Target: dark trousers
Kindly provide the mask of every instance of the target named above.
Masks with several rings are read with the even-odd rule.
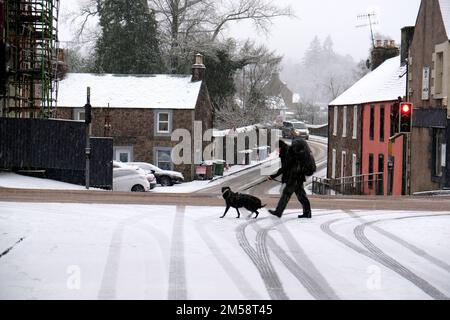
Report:
[[[296,182],[293,184],[287,184],[284,189],[280,200],[276,210],[278,214],[283,214],[294,192],[299,200],[303,207],[303,211],[305,215],[311,215],[311,207],[310,202],[307,197],[307,195],[304,189],[303,183]]]

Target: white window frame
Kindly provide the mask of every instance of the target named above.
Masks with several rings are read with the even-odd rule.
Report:
[[[352,156],[352,172],[354,188],[356,186],[357,180],[356,175],[357,177],[357,156],[358,155],[354,154]]]
[[[83,119],[81,119],[80,115],[83,114],[85,114],[85,110],[83,109],[75,109],[74,112],[74,120],[77,121],[86,121]]]
[[[450,75],[450,43],[447,41],[443,43],[436,45],[433,55],[433,63],[434,65],[431,72],[431,76],[434,80],[432,86],[432,94],[434,99],[443,99],[448,96],[448,93],[450,89],[449,83]],[[442,54],[442,62],[437,58]]]
[[[435,91],[436,95],[441,95],[443,94],[444,80],[444,52],[442,51],[440,52],[436,52],[435,71]]]
[[[342,137],[345,138],[347,137],[347,106],[344,106],[343,109],[343,132]]]
[[[160,111],[158,112],[157,113],[157,118],[156,122],[157,128],[157,133],[160,134],[168,134],[172,131],[170,131],[171,127],[171,115],[169,111]],[[166,114],[167,116],[167,121],[163,121],[159,118],[162,114]],[[167,130],[161,130],[160,128],[160,124],[164,124],[162,123],[167,124]]]
[[[446,158],[447,160],[446,153],[446,144],[442,144],[441,147],[441,163],[442,167],[446,167]]]
[[[356,140],[357,138],[358,119],[358,106],[354,106],[353,111],[353,139]]]
[[[129,147],[123,146],[121,147],[114,147],[114,157],[115,161],[121,162],[120,155],[121,153],[125,153],[128,154],[128,162],[133,162],[133,147]]]
[[[337,154],[336,149],[333,149],[332,152],[332,171],[331,178],[334,179],[336,178],[336,166]]]
[[[333,115],[334,119],[333,124],[333,135],[336,136],[337,136],[338,117],[338,107],[336,106],[335,105]]]

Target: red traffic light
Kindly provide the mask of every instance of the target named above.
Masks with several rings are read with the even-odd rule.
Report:
[[[408,103],[405,103],[401,105],[401,110],[403,114],[408,114],[410,113],[412,109],[412,105]]]

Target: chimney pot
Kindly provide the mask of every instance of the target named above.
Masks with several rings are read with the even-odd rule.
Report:
[[[205,76],[205,67],[203,57],[204,56],[199,53],[198,52],[195,56],[195,63],[192,67],[192,78],[191,80],[192,82],[203,81]]]
[[[203,55],[202,55],[199,53],[196,54],[195,64],[198,65],[203,65]]]

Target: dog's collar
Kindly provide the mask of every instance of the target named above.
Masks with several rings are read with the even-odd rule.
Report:
[[[232,191],[228,189],[224,191],[223,190],[222,195],[224,195],[229,192],[230,192]]]

